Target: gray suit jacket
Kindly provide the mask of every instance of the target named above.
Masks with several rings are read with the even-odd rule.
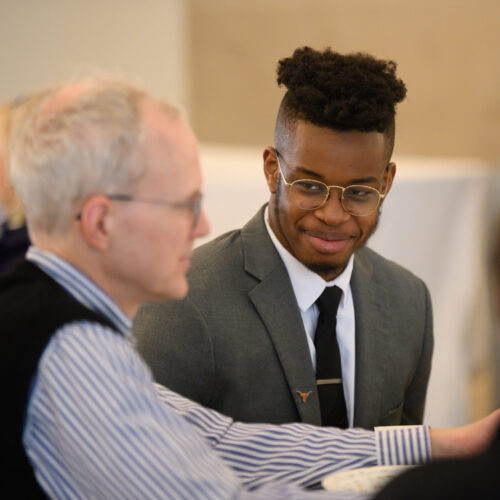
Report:
[[[303,324],[287,271],[267,233],[263,219],[263,208],[240,230],[229,232],[195,250],[189,275],[190,290],[185,300],[142,307],[134,323],[139,350],[151,367],[157,381],[184,395],[241,421],[279,423],[299,421],[320,425],[320,410],[313,369]],[[414,424],[422,421],[433,346],[431,302],[428,291],[423,282],[401,267],[364,248],[356,253],[351,283],[355,310],[355,426],[370,428],[379,425]],[[298,392],[313,391],[305,403]]]

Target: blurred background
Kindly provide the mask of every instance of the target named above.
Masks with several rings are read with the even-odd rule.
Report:
[[[211,237],[244,224],[268,197],[260,160],[264,147],[272,144],[274,120],[284,90],[276,85],[276,62],[303,45],[343,52],[363,51],[397,62],[399,75],[408,87],[408,98],[398,107],[395,160],[399,168],[393,189],[384,206],[380,227],[370,243],[374,249],[409,268],[428,283],[434,303],[436,348],[425,420],[435,426],[460,425],[500,405],[498,359],[500,332],[489,295],[488,253],[494,217],[500,210],[500,2],[496,0],[72,0],[0,0],[0,102],[5,102],[70,77],[101,73],[119,75],[186,109],[200,141],[205,183],[206,210],[213,226]]]

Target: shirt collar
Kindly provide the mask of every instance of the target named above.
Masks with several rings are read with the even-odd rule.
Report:
[[[290,253],[280,242],[270,226],[268,214],[268,207],[266,207],[264,214],[264,221],[269,235],[272,241],[283,261],[289,275],[299,308],[304,312],[312,306],[327,286],[337,285],[342,291],[341,305],[343,305],[346,296],[349,289],[353,266],[353,256],[350,257],[345,269],[338,277],[331,281],[327,282],[320,276],[316,273],[312,271]]]
[[[67,261],[52,253],[38,249],[34,247],[30,247],[26,255],[26,259],[32,262],[45,272],[68,292],[72,296],[79,302],[88,308],[104,316],[113,323],[118,331],[128,338],[132,340],[131,327],[133,323],[111,298],[110,296],[99,287],[87,276]]]

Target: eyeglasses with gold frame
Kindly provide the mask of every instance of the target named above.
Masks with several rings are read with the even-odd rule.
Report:
[[[299,208],[306,210],[316,210],[325,204],[331,195],[331,189],[339,189],[340,193],[339,197],[343,209],[348,213],[355,216],[367,216],[375,212],[386,194],[370,186],[362,185],[350,185],[345,187],[334,185],[328,185],[320,181],[311,179],[300,179],[290,182],[285,177],[281,165],[280,158],[288,169],[291,170],[280,152],[274,148],[279,170],[282,178],[289,191],[290,202]]]

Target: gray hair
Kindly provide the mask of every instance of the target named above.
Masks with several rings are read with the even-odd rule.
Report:
[[[88,79],[76,83],[64,85],[53,90],[26,119],[18,135],[13,142],[10,167],[13,182],[23,202],[30,232],[35,233],[39,231],[48,234],[64,234],[79,209],[78,205],[94,194],[115,192],[130,189],[144,175],[146,168],[143,151],[144,133],[141,116],[141,103],[148,98],[154,101],[162,111],[174,118],[180,114],[172,105],[155,101],[142,91],[120,82],[107,80]],[[71,88],[79,90],[71,97]]]

